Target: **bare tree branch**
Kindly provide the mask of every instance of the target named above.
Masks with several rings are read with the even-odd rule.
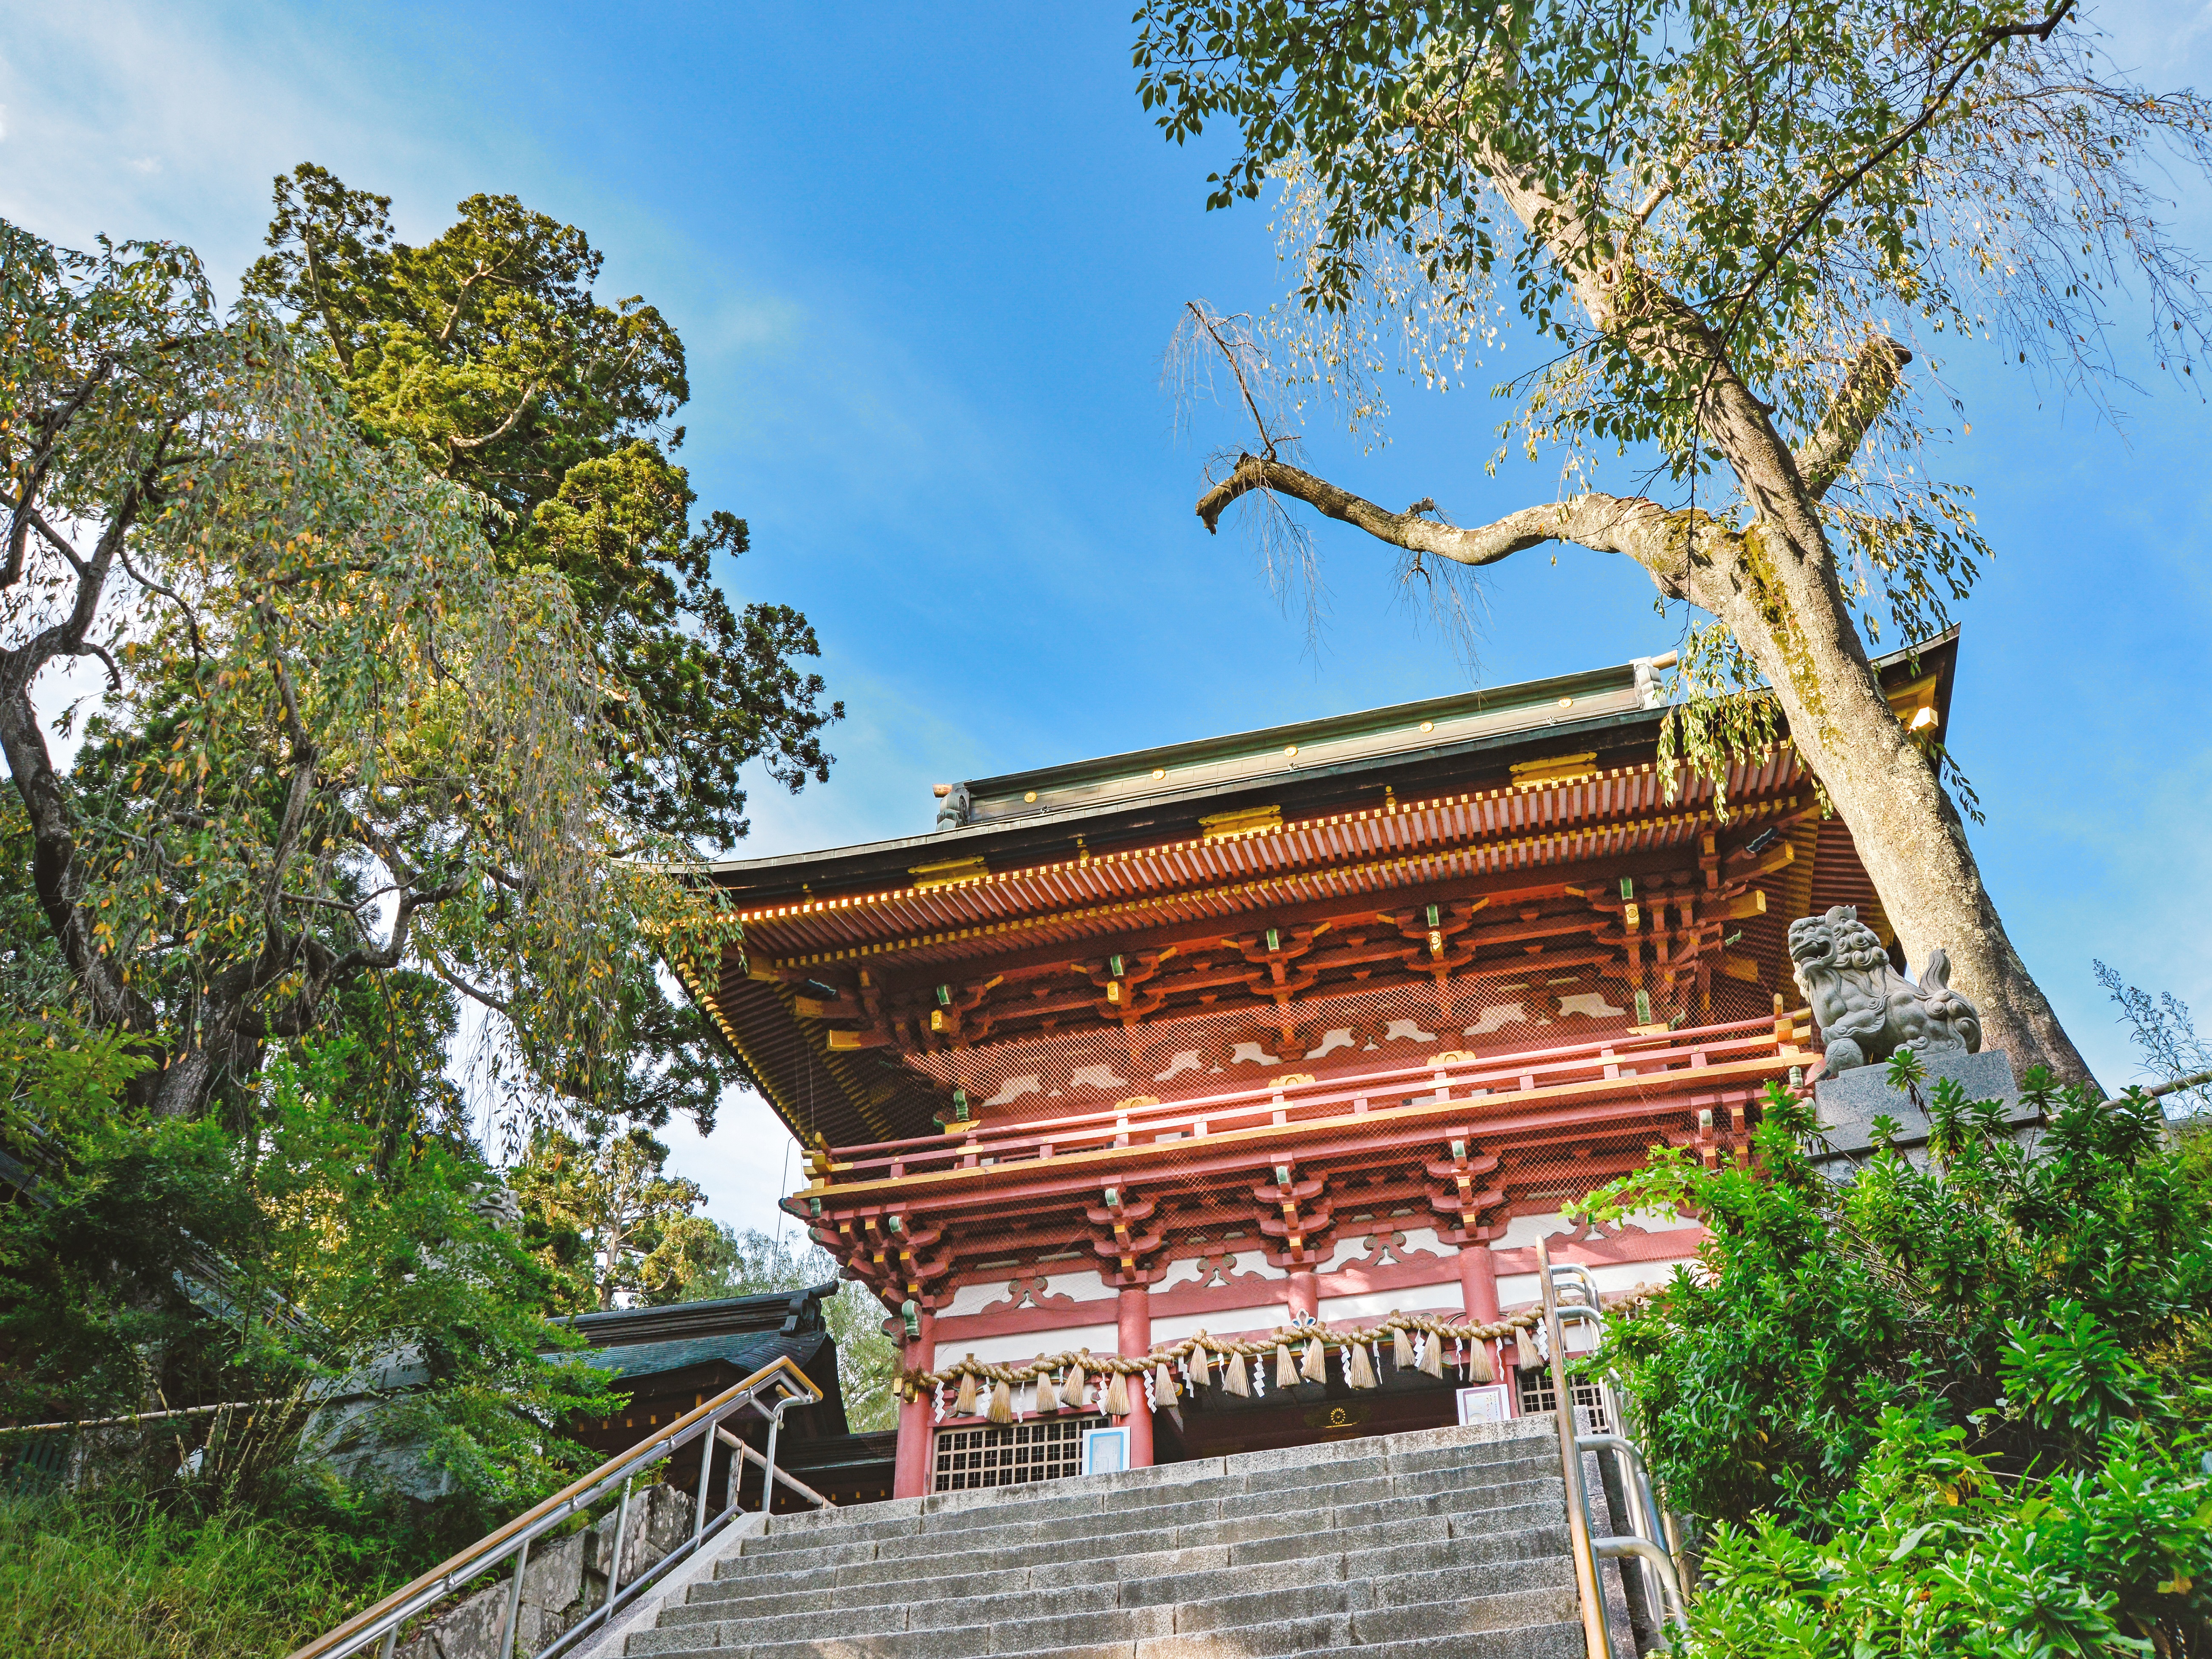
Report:
[[[1831,208],[1875,168],[1898,154],[1933,121],[1971,70],[2002,41],[2017,38],[2047,39],[2075,7],[2075,0],[2063,0],[2040,23],[1995,26],[1984,29],[1960,58],[1943,87],[1926,98],[1917,117],[1867,154],[1859,162],[1842,173],[1778,240],[1735,300],[1735,313],[1738,318],[1790,248],[1826,216]]]
[[[1869,338],[1813,436],[1796,457],[1800,477],[1810,495],[1819,500],[1846,467],[1899,384],[1902,367],[1912,361],[1912,354],[1895,340],[1878,336]]]
[[[507,434],[534,401],[541,383],[533,380],[525,389],[514,407],[505,419],[490,433],[473,438],[450,434],[445,441],[448,452],[472,450],[494,443]]]
[[[118,665],[110,653],[96,642],[87,641],[73,649],[69,655],[90,655],[97,658],[107,670],[112,690],[119,694],[124,689],[124,681]]]
[[[505,1015],[512,1016],[513,1011],[509,1001],[465,980],[451,971],[439,957],[431,954],[428,961],[433,973],[453,988],[481,1004]]]
[[[1229,477],[1212,486],[1200,501],[1195,510],[1212,532],[1222,511],[1239,498],[1257,489],[1281,493],[1399,548],[1475,567],[1495,563],[1519,551],[1556,540],[1626,555],[1644,565],[1669,597],[1686,597],[1690,576],[1689,541],[1723,532],[1703,515],[1670,512],[1647,500],[1591,493],[1556,503],[1526,507],[1484,526],[1461,529],[1421,515],[1434,504],[1425,500],[1406,513],[1392,512],[1296,467],[1246,453]]]

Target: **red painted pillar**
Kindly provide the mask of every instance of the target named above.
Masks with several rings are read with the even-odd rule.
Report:
[[[1318,1291],[1316,1273],[1310,1267],[1294,1267],[1289,1271],[1286,1294],[1288,1313],[1293,1318],[1301,1313],[1311,1317],[1318,1318]]]
[[[1487,1323],[1498,1321],[1499,1315],[1494,1257],[1486,1243],[1474,1243],[1461,1246],[1458,1259],[1465,1312],[1470,1319]],[[1496,1343],[1490,1345],[1495,1373],[1500,1381],[1510,1381],[1508,1370],[1499,1363],[1501,1351]],[[1511,1397],[1517,1398],[1517,1389],[1511,1391]]]
[[[1142,1358],[1149,1354],[1152,1344],[1148,1287],[1139,1285],[1121,1288],[1117,1300],[1117,1349],[1121,1357]],[[1125,1422],[1130,1431],[1130,1463],[1133,1468],[1150,1467],[1153,1462],[1153,1428],[1151,1413],[1146,1408],[1141,1377],[1133,1376],[1125,1382],[1132,1408]]]
[[[934,1403],[930,1393],[925,1392],[917,1399],[900,1404],[894,1473],[893,1498],[921,1497],[930,1492]],[[919,1314],[920,1338],[903,1344],[902,1352],[905,1367],[917,1371],[934,1369],[933,1314],[925,1309]]]
[[[1469,1318],[1486,1322],[1495,1322],[1499,1316],[1494,1259],[1487,1244],[1477,1243],[1460,1247],[1458,1263],[1462,1280],[1465,1310]]]

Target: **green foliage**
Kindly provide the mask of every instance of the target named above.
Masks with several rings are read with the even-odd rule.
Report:
[[[404,1580],[398,1566],[339,1532],[230,1511],[204,1517],[111,1493],[79,1498],[0,1500],[0,1650],[21,1659],[224,1659],[287,1654],[308,1635],[331,1626]]]
[[[757,758],[787,788],[829,775],[820,733],[843,709],[819,707],[823,680],[793,665],[819,649],[805,617],[787,607],[756,602],[735,610],[713,580],[713,558],[742,556],[749,543],[744,521],[716,511],[692,532],[693,492],[664,451],[681,446],[683,429],[666,425],[689,398],[683,344],[672,325],[640,297],[603,302],[592,290],[603,261],[585,234],[507,197],[471,196],[457,205],[458,222],[420,248],[398,242],[388,224],[389,198],[349,189],[323,168],[304,163],[277,181],[269,246],[245,286],[288,312],[347,392],[352,413],[374,443],[407,442],[441,475],[483,491],[500,509],[489,525],[510,566],[548,566],[566,578],[611,679],[609,759],[623,808],[675,835],[733,841],[745,834],[740,769]]]
[[[606,805],[628,823],[653,830],[609,854],[651,850],[656,836],[730,842],[746,834],[742,770],[754,761],[789,790],[829,775],[822,733],[843,705],[821,705],[823,681],[796,664],[819,653],[813,629],[796,610],[762,601],[735,606],[714,580],[714,566],[748,550],[748,526],[720,510],[693,526],[694,491],[670,457],[684,434],[669,423],[690,396],[681,338],[658,310],[637,296],[606,302],[592,292],[603,260],[584,234],[506,197],[471,196],[457,206],[458,222],[422,247],[396,240],[385,197],[349,188],[320,167],[303,164],[277,180],[268,252],[248,274],[246,289],[288,313],[296,337],[346,393],[350,415],[372,445],[410,447],[440,476],[483,492],[486,528],[502,569],[547,573],[564,582],[596,660],[592,720]],[[588,1114],[657,1128],[683,1110],[708,1130],[722,1090],[742,1076],[702,1012],[663,991],[653,935],[612,939],[599,1003],[621,1041],[542,1039],[535,1010],[514,1019],[538,1085]],[[507,991],[454,959],[453,981],[500,1012],[519,1014]]]
[[[423,468],[408,447],[365,445],[339,401],[268,313],[249,306],[226,319],[189,252],[158,245],[70,253],[0,225],[0,435],[7,457],[19,623],[51,622],[0,659],[0,732],[31,833],[34,893],[91,1019],[130,1031],[164,1060],[142,1084],[173,1115],[246,1089],[268,1043],[318,1030],[331,995],[356,980],[416,964],[471,989],[502,1014],[527,1086],[577,1095],[624,1063],[623,1001],[606,989],[650,955],[649,929],[685,910],[685,893],[652,861],[690,850],[624,816],[596,648],[568,582],[543,566],[502,563],[483,536],[484,498]],[[68,781],[54,775],[25,687],[46,660],[74,653],[106,660],[112,692]],[[97,544],[73,549],[55,524],[100,526]]]
[[[2148,1638],[2212,1638],[2212,1582],[2194,1588],[2212,1560],[2212,1487],[2203,1462],[2212,1443],[2212,1191],[2201,1166],[2163,1146],[2157,1105],[2137,1095],[2112,1108],[2031,1072],[2024,1092],[2048,1120],[2031,1146],[2008,1139],[2001,1107],[1967,1102],[1947,1079],[1927,1097],[1930,1153],[1916,1167],[1877,1124],[1877,1151],[1847,1187],[1834,1187],[1808,1164],[1809,1111],[1776,1087],[1755,1138],[1759,1169],[1706,1168],[1677,1149],[1656,1148],[1648,1169],[1591,1196],[1589,1212],[1608,1218],[1655,1206],[1693,1208],[1711,1231],[1698,1266],[1615,1324],[1606,1356],[1632,1396],[1656,1479],[1703,1529],[1711,1589],[1693,1605],[1693,1653],[2118,1653]],[[1893,1081],[1918,1088],[1911,1063]]]
[[[1692,1632],[1679,1650],[1687,1656],[1780,1656],[1987,1655],[2011,1659],[2201,1651],[2212,1598],[2197,1586],[2212,1569],[2212,1486],[2197,1462],[2205,1443],[2200,1435],[2171,1444],[2131,1420],[2113,1431],[2097,1465],[2032,1481],[2006,1479],[1991,1458],[1966,1450],[1968,1432],[1925,1407],[1883,1411],[1867,1462],[1836,1504],[1832,1534],[1817,1542],[1771,1518],[1717,1531],[1702,1563],[1705,1583],[1692,1606]]]
[[[215,1120],[153,1117],[120,1109],[112,1096],[136,1063],[112,1037],[49,1042],[18,1026],[1,1054],[16,1083],[9,1151],[39,1172],[33,1194],[0,1211],[0,1410],[21,1419],[88,1419],[195,1401],[257,1401],[247,1415],[198,1419],[198,1467],[180,1472],[181,1428],[112,1448],[161,1498],[205,1514],[234,1504],[302,1510],[369,1530],[403,1523],[415,1551],[471,1535],[560,1484],[588,1458],[561,1434],[572,1414],[608,1410],[603,1374],[539,1349],[554,1342],[542,1318],[553,1292],[545,1273],[483,1202],[494,1176],[470,1148],[434,1136],[407,1139],[395,1157],[380,1130],[333,1102],[355,1056],[345,1044],[273,1060],[264,1080],[258,1131],[239,1137]],[[302,1427],[312,1445],[329,1441],[339,1408],[373,1425],[376,1443],[405,1449],[400,1462],[437,1473],[449,1494],[428,1518],[367,1471],[293,1455]]]
[[[837,1345],[840,1387],[849,1428],[855,1433],[887,1430],[896,1425],[896,1406],[894,1386],[900,1364],[898,1347],[883,1329],[884,1309],[860,1284],[846,1281],[823,1304],[825,1321]],[[680,1300],[693,1301],[802,1289],[831,1283],[841,1276],[837,1261],[800,1234],[787,1241],[779,1236],[717,1223],[715,1247],[705,1263],[685,1285]]]
[[[675,1301],[687,1281],[716,1249],[714,1228],[691,1213],[705,1197],[695,1182],[664,1173],[667,1148],[640,1127],[619,1133],[605,1127],[584,1139],[563,1131],[540,1128],[508,1180],[524,1215],[526,1241],[555,1276],[559,1312],[612,1309],[617,1293],[627,1293],[647,1304]]]

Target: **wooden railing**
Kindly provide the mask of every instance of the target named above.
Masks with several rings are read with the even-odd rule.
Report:
[[[949,1125],[943,1133],[835,1149],[811,1159],[811,1169],[832,1186],[1060,1157],[1078,1152],[1203,1138],[1239,1130],[1314,1121],[1444,1097],[1490,1103],[1565,1085],[1635,1079],[1644,1091],[1656,1077],[1694,1085],[1693,1073],[1742,1060],[1795,1061],[1809,1031],[1808,1010],[1773,1017],[1649,1034],[1618,1033],[1547,1048],[1485,1055],[1446,1050],[1421,1063],[1325,1077],[1286,1071],[1259,1084],[1166,1102],[1135,1098],[1086,1112],[1048,1117]]]

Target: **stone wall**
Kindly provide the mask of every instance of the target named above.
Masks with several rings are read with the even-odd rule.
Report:
[[[534,1656],[599,1605],[605,1595],[617,1518],[611,1514],[589,1528],[534,1546],[524,1573],[514,1651],[518,1659]],[[498,1645],[511,1583],[505,1576],[427,1624],[418,1625],[397,1650],[397,1659],[500,1659]],[[627,1585],[690,1536],[696,1500],[668,1486],[654,1486],[633,1494],[619,1578]]]

